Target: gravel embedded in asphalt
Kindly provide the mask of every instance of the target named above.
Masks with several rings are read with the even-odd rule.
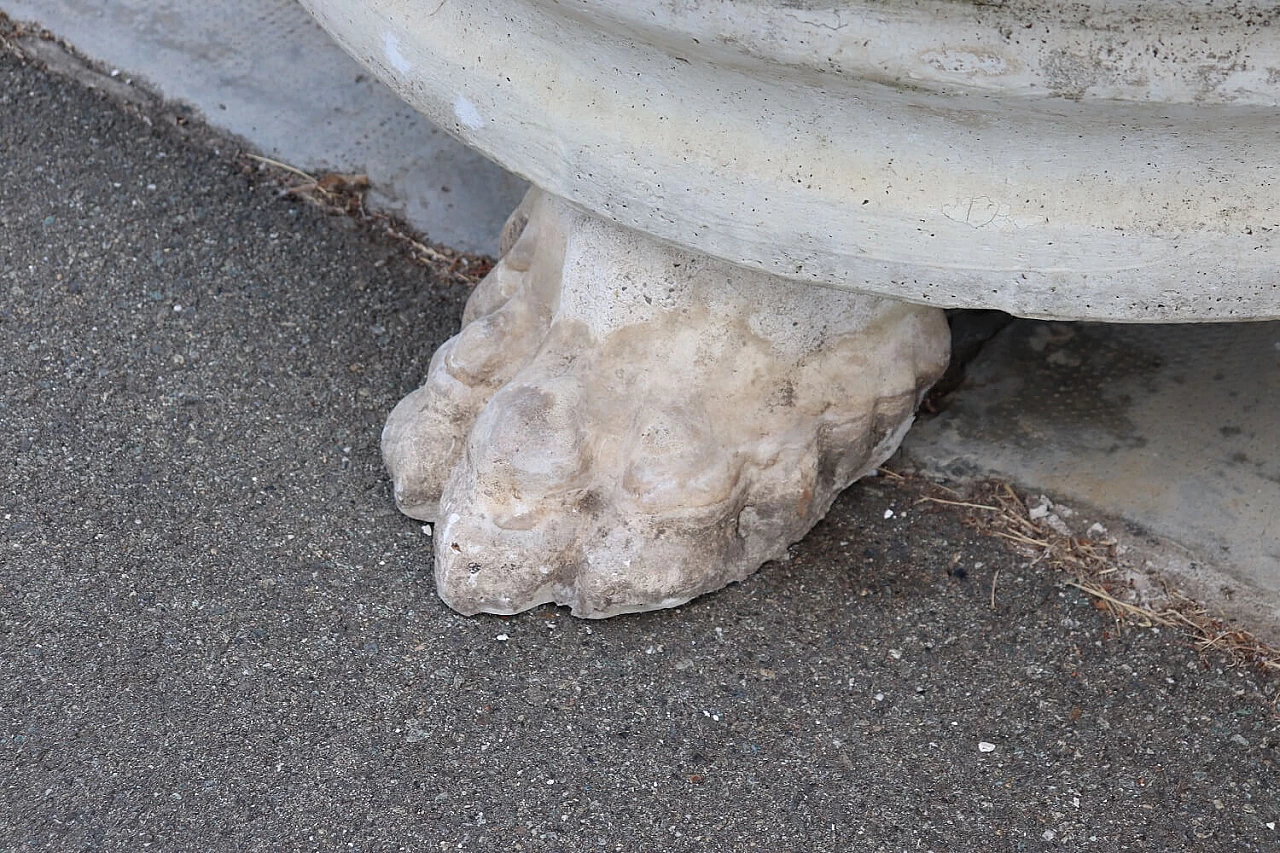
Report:
[[[1280,848],[1274,683],[1210,654],[1199,656],[1176,632],[1117,628],[1060,578],[967,525],[958,509],[919,504],[915,485],[882,477],[853,486],[787,561],[680,609],[588,623],[548,606],[514,618],[460,618],[435,599],[423,525],[395,513],[376,445],[385,413],[422,378],[433,349],[456,329],[467,290],[434,281],[394,244],[287,197],[232,157],[236,146],[174,128],[162,111],[141,115],[0,50],[0,604],[0,850],[735,850],[1031,850],[1268,851]]]

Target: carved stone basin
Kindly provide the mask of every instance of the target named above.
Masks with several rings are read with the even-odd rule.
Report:
[[[675,604],[747,574],[804,534],[844,486],[884,461],[909,424],[915,402],[946,364],[945,307],[996,308],[1024,316],[1122,321],[1204,321],[1280,317],[1280,6],[1255,0],[1122,0],[970,2],[955,0],[302,0],[344,47],[436,123],[536,185],[504,234],[505,257],[471,299],[462,333],[437,352],[425,384],[392,412],[382,444],[401,510],[437,525],[437,583],[446,601],[464,612],[511,612],[552,600],[590,617]]]
[[[534,184],[603,217],[712,256],[778,275],[938,305],[999,308],[1020,315],[1147,321],[1239,319],[1280,315],[1277,146],[1280,142],[1280,6],[1261,0],[1123,0],[970,2],[955,0],[303,0],[341,44],[431,119]]]

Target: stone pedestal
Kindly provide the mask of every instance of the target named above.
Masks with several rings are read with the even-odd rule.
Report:
[[[550,194],[534,190],[505,227],[502,260],[471,296],[460,333],[435,353],[425,384],[395,407],[383,434],[383,451],[401,511],[436,524],[436,582],[443,600],[462,613],[514,613],[549,601],[568,606],[576,616],[595,617],[673,606],[751,574],[766,560],[779,558],[821,518],[841,489],[878,466],[898,446],[922,394],[947,365],[949,336],[942,310],[883,298],[806,285],[685,251],[584,213]]]

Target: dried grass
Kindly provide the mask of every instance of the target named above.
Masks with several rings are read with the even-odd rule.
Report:
[[[349,216],[372,228],[406,249],[413,259],[429,269],[440,279],[474,287],[493,268],[494,260],[482,255],[460,252],[442,245],[429,244],[409,234],[406,228],[391,217],[368,209],[364,200],[372,184],[366,174],[328,173],[316,176],[286,163],[257,155],[245,154],[243,158],[254,163],[253,169],[265,175],[281,187],[281,195],[299,198],[315,205],[331,214]]]
[[[1118,633],[1131,626],[1146,628],[1161,626],[1181,631],[1201,654],[1212,652],[1223,656],[1230,666],[1251,666],[1267,673],[1280,673],[1280,650],[1210,614],[1203,606],[1174,589],[1165,587],[1156,604],[1141,600],[1125,572],[1116,541],[1060,533],[1042,520],[1032,519],[1030,509],[1007,482],[987,482],[973,489],[972,501],[925,495],[917,503],[933,503],[967,510],[966,523],[983,533],[1005,539],[1032,558],[1032,564],[1042,564],[1071,576],[1065,583],[1091,597],[1096,608],[1111,617]],[[921,480],[923,490],[956,494],[953,490]],[[993,577],[991,601],[995,604],[995,581]]]
[[[0,10],[0,49],[22,59],[27,58],[27,54],[22,50],[18,42],[25,38],[52,38],[48,32],[39,28],[34,28],[30,25],[14,21]]]

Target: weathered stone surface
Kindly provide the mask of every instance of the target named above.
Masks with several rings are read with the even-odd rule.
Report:
[[[443,600],[461,612],[513,613],[552,600],[587,618],[672,606],[746,576],[767,560],[779,558],[824,514],[840,490],[881,463],[899,444],[922,392],[942,373],[948,356],[948,330],[941,310],[792,282],[678,249],[578,211],[553,196],[534,190],[512,217],[504,233],[504,257],[471,297],[461,333],[441,347],[431,362],[426,383],[396,406],[383,433],[383,451],[401,510],[414,517],[437,522],[436,582]]]
[[[648,0],[419,2],[415,0],[302,0],[341,45],[430,119],[536,186],[600,216],[700,253],[785,278],[948,308],[991,308],[1028,317],[1158,322],[1280,318],[1280,229],[1274,141],[1280,129],[1280,26],[1275,0],[1003,0]]]

